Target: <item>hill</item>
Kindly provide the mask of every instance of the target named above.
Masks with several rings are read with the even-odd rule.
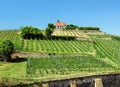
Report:
[[[35,80],[36,78],[40,81],[46,81],[50,80],[61,79],[77,77],[89,75],[103,74],[108,73],[119,73],[120,71],[120,63],[119,65],[120,59],[119,61],[120,55],[119,56],[120,50],[120,41],[119,36],[115,36],[101,32],[102,31],[88,30],[87,31],[81,30],[55,30],[53,34],[52,34],[56,39],[47,40],[29,39],[22,39],[19,33],[19,30],[1,30],[0,33],[0,41],[3,41],[7,39],[11,40],[14,43],[16,51],[17,52],[12,55],[15,56],[27,58],[20,62],[12,62],[10,63],[0,62],[0,75],[1,81],[5,80],[1,78],[6,78],[7,80],[11,79],[17,81],[15,80],[19,80],[21,81],[31,79]],[[58,37],[75,37],[75,39],[74,40],[70,39],[58,39]],[[22,80],[21,79],[22,76]]]

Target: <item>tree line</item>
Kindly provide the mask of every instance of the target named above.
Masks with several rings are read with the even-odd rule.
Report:
[[[45,31],[46,32],[44,32],[38,28],[30,26],[25,26],[20,28],[21,30],[21,34],[22,38],[27,39],[50,39],[51,37],[52,32],[53,33],[55,26],[51,23],[49,23]]]
[[[25,26],[20,28],[21,30],[21,36],[25,39],[51,39],[52,38],[51,35],[54,31],[55,27],[54,24],[50,23],[49,23],[45,30],[45,32],[44,32],[41,30],[35,27],[29,26]],[[80,27],[76,25],[72,24],[70,24],[66,26],[63,30],[73,30],[77,29],[82,30],[98,30],[99,32],[100,28],[96,27]]]
[[[98,27],[90,27],[92,26],[88,27],[90,26],[84,27],[80,27],[76,25],[72,24],[70,24],[66,26],[64,30],[73,30],[77,29],[82,30],[98,30],[99,32],[100,28]]]

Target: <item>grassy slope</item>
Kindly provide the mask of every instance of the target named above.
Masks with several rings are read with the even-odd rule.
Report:
[[[94,51],[93,44],[92,42],[82,41],[69,41],[55,40],[56,41],[52,40],[24,40],[24,44],[22,48],[24,52],[25,51],[29,51],[32,52],[32,51],[36,52],[40,52],[53,53],[70,53],[74,54],[75,53],[92,54]]]
[[[74,76],[76,77],[78,75],[83,75],[87,74],[88,75],[92,73],[96,74],[100,73],[119,71],[118,68],[119,67],[114,67],[118,64],[114,65],[110,65],[113,64],[108,61],[110,61],[109,59],[105,61],[104,59],[97,58],[92,56],[76,57],[68,57],[70,56],[61,58],[57,57],[59,58],[43,58],[37,59],[39,58],[33,58],[30,60],[30,64],[31,64],[28,69],[30,78],[32,76],[33,79],[37,78],[42,79],[42,78],[46,79],[50,78],[50,77],[55,79],[54,76],[58,76],[62,75],[64,78],[64,76],[67,77]],[[35,72],[34,70],[35,68]]]
[[[3,41],[7,39],[7,40],[11,40],[14,44],[15,45],[15,49],[20,49],[20,39],[21,39],[19,34],[17,33],[20,31],[16,30],[3,30],[1,31],[0,32],[0,41]]]
[[[88,52],[91,52],[91,53],[96,53],[96,55],[95,58],[100,58],[101,59],[101,62],[103,61],[104,63],[109,64],[112,66],[116,68],[119,68],[120,67],[120,64],[119,64],[120,60],[119,60],[119,56],[118,55],[119,55],[119,49],[120,49],[119,43],[120,44],[120,41],[117,41],[115,40],[114,42],[112,39],[111,41],[105,41],[105,40],[95,40],[95,43],[93,44],[93,43],[89,43],[89,42],[82,42],[84,45],[81,45],[80,48],[75,48],[74,46],[73,48],[75,48],[75,49],[72,50],[72,49],[69,52],[73,52],[74,51],[79,53],[79,51],[81,51],[85,49],[85,47],[88,44],[92,45],[90,47],[86,47],[86,50],[88,48]],[[2,78],[2,77],[8,77],[8,78],[18,78],[21,79],[21,78],[26,78],[26,64],[27,62],[19,62],[19,63],[3,63],[3,62],[0,62],[0,78]],[[53,44],[52,43],[55,43],[56,45],[61,43],[62,45],[66,45],[64,47],[65,48],[66,46],[68,47],[66,49],[64,49],[64,51],[63,50],[61,51],[59,50],[59,52],[64,52],[65,51],[65,52],[68,52],[69,48],[72,48],[72,46],[71,45],[68,45],[68,43],[74,43],[75,42],[69,41],[64,43],[64,42],[61,41],[60,43],[56,41],[53,41],[53,42],[52,41],[41,41],[39,42],[40,43],[41,48],[40,49],[36,48],[37,45],[36,44],[38,43],[35,43],[35,41],[33,41],[34,43],[32,43],[29,40],[28,42],[30,42],[30,43],[29,43],[30,45],[28,46],[29,48],[26,48],[32,51],[39,51],[39,50],[46,51],[47,50],[48,51],[48,49],[45,48],[42,48],[42,47],[46,47],[46,45],[48,45],[47,47],[49,47],[49,49],[52,49],[53,48],[55,50],[55,53],[59,47],[60,48],[60,46],[57,47],[56,48],[53,48],[53,47],[55,47],[55,46],[53,46]],[[11,36],[13,35],[13,32],[6,32],[6,31],[3,31],[2,33],[0,32],[1,38],[0,39],[2,41],[6,39],[11,39],[15,44],[20,44],[18,42],[21,42],[16,40],[20,40],[20,37],[19,36],[17,36],[17,32],[16,31],[14,31],[14,37]],[[91,75],[91,74],[97,74],[97,73],[100,73],[100,70],[97,71],[97,73],[93,73],[93,72],[91,73],[91,72],[76,72],[76,75],[75,72],[70,74],[70,75],[67,76],[67,75],[62,75],[62,76],[61,75],[55,75],[55,78],[53,78],[53,76],[52,77],[46,77],[47,79],[54,79],[58,77],[61,77],[61,78],[68,78],[68,76],[70,77],[76,77],[76,76],[80,76],[80,75]],[[23,46],[23,49],[27,51],[29,50],[24,49],[25,46]],[[49,46],[48,43],[52,45],[52,47]],[[45,80],[45,78],[44,77],[42,77],[43,80]],[[33,46],[33,48],[31,47],[31,44],[34,44],[32,45]],[[45,44],[42,44],[43,42],[46,43],[46,45]],[[79,44],[77,44],[77,47],[79,47]],[[18,45],[15,45],[16,47],[17,48]],[[115,55],[112,55],[113,53],[115,53]],[[113,72],[115,72],[116,70],[115,71],[112,69]],[[81,42],[77,42],[77,43],[81,43]],[[6,34],[4,33],[3,32],[6,32]],[[84,43],[87,43],[87,44],[84,44]],[[84,46],[84,47],[81,47],[81,46]],[[116,71],[119,72],[119,70]],[[6,35],[8,36],[6,37]],[[100,37],[100,35],[98,37]],[[74,45],[76,45],[75,43]],[[91,50],[91,48],[93,49]],[[81,48],[83,48],[81,49]],[[33,49],[35,49],[33,50]],[[77,50],[77,49],[79,49]],[[93,52],[93,51],[95,51]],[[93,56],[94,57],[94,55]],[[71,76],[71,75],[73,75]],[[16,33],[15,32],[16,32]],[[10,34],[9,33],[10,33]],[[92,36],[92,35],[91,35]],[[103,37],[103,36],[102,36]],[[19,39],[18,38],[19,38]],[[31,43],[31,44],[30,43]],[[24,44],[25,45],[25,44]],[[67,49],[68,49],[68,50]],[[76,49],[76,50],[75,49]],[[54,52],[54,51],[53,51]],[[87,63],[87,62],[86,62]],[[95,63],[94,63],[95,64]]]
[[[20,78],[18,79],[26,78],[26,62],[14,63],[4,63],[0,62],[2,65],[0,67],[0,78],[5,77],[11,79],[9,78],[13,78],[17,79]]]

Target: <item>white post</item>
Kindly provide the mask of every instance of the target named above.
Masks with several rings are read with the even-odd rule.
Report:
[[[76,85],[76,81],[74,80],[75,81],[70,81],[70,87],[78,87]]]
[[[103,87],[102,79],[100,78],[96,78],[95,81],[95,87]]]
[[[46,84],[42,84],[42,87],[49,87],[48,83],[44,83]]]

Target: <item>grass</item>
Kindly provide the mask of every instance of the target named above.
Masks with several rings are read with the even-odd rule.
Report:
[[[113,72],[120,72],[118,64],[111,65],[114,64],[110,62],[110,59],[106,58],[106,60],[94,57],[95,56],[91,56],[75,57],[71,57],[67,56],[69,57],[64,57],[48,58],[30,58],[29,62],[28,60],[27,73],[28,77],[32,79],[42,79],[40,80],[46,79],[46,80],[50,78],[53,79],[58,79],[54,77],[59,77],[59,76],[63,78],[68,78],[72,76],[72,77],[74,76],[76,77],[81,75],[82,76],[88,75],[93,74],[91,75],[95,74],[95,75],[99,73],[99,74]]]
[[[19,79],[26,78],[26,62],[21,62],[19,63],[6,63],[1,66],[0,67],[0,78],[7,77],[5,78],[10,78]],[[1,62],[0,61],[0,63],[1,63]]]
[[[8,62],[0,62],[0,66],[2,66]]]
[[[120,72],[119,67],[118,69],[117,64],[112,61],[108,58],[104,59],[105,58],[100,59],[93,56],[74,57],[63,57],[61,58],[60,56],[56,58],[31,58],[30,61],[30,67],[29,69],[28,62],[28,61],[21,62],[17,63],[6,63],[0,62],[0,64],[3,64],[0,67],[0,81],[10,81],[8,80],[13,79],[17,81],[33,80],[34,81],[38,80],[39,81],[45,81],[59,79],[63,79],[79,77],[84,76],[95,75],[99,74],[112,73]],[[29,74],[28,75],[28,70],[31,73]],[[35,69],[35,73],[34,71]],[[40,72],[41,70],[41,74]]]
[[[106,34],[101,35],[97,34],[99,35],[95,34],[89,34],[90,37],[95,38],[111,38],[111,36]]]
[[[100,74],[111,73],[119,73],[120,71],[120,66],[119,62],[120,62],[119,58],[120,48],[120,41],[115,39],[116,40],[94,40],[96,38],[108,38],[111,36],[105,35],[89,35],[93,40],[94,41],[88,42],[90,41],[74,41],[54,40],[23,40],[23,44],[20,40],[21,39],[20,35],[17,34],[17,31],[12,31],[14,30],[10,31],[0,31],[0,41],[2,41],[6,39],[9,39],[13,41],[16,49],[21,49],[21,51],[30,52],[52,53],[64,54],[68,54],[69,56],[67,57],[61,58],[59,57],[54,59],[50,58],[32,58],[30,62],[30,68],[28,67],[28,63],[27,61],[21,62],[13,62],[15,63],[10,62],[8,63],[4,62],[0,62],[0,79],[4,81],[5,82],[9,81],[9,79],[17,79],[34,80],[38,79],[42,81],[49,80],[57,79],[61,79],[77,77],[83,76]],[[69,31],[64,31],[65,35],[76,35],[76,34],[81,37],[85,34],[84,33]],[[84,54],[86,56],[82,57],[77,57],[76,59],[75,55],[78,54],[81,56],[81,54]],[[56,34],[60,33],[58,32],[54,33]],[[70,57],[72,54],[74,57]]]

